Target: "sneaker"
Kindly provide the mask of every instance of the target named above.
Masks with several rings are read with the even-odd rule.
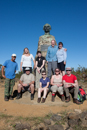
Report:
[[[76,99],[73,99],[73,103],[76,103],[78,105],[82,104],[82,102],[80,102]]]
[[[42,103],[44,103],[46,99],[47,98],[43,98],[41,102]]]
[[[54,102],[55,100],[55,96],[52,95],[52,97],[51,101]]]
[[[40,103],[41,99],[42,98],[38,98],[37,102]]]
[[[8,97],[10,98],[8,99],[13,100],[13,97],[11,96]]]
[[[10,101],[9,100],[8,96],[5,96],[4,100],[6,101]]]
[[[71,96],[67,97],[66,102],[66,103],[70,101],[70,97]]]
[[[34,100],[34,94],[31,94],[31,100]]]
[[[21,93],[18,93],[16,99],[20,99],[21,97]]]
[[[63,101],[65,101],[65,97],[63,96],[61,96],[61,101],[65,102]]]

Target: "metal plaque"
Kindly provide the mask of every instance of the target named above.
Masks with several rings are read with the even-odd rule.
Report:
[[[43,52],[44,50],[44,52],[48,50],[49,45],[41,45],[41,51]]]

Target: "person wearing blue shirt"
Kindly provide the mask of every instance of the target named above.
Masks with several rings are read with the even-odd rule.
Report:
[[[55,40],[52,40],[51,42],[51,46],[48,47],[46,58],[48,65],[48,75],[47,75],[50,79],[51,77],[51,69],[54,75],[55,72],[56,67],[57,69],[57,58],[56,54],[58,49],[58,46],[55,45]]]
[[[61,42],[59,42],[58,46],[58,50],[56,54],[58,62],[58,68],[60,69],[60,73],[62,76],[65,75],[65,68],[67,55],[66,53],[67,49],[63,48],[63,43]]]
[[[47,93],[50,88],[49,82],[50,84],[50,80],[47,76],[46,78],[46,71],[44,71],[46,70],[42,71],[42,78],[40,80],[40,88],[38,90],[38,98],[37,102],[40,103],[41,100],[41,93],[44,92],[42,102],[41,103],[44,103],[45,102]]]
[[[2,67],[2,77],[5,78],[5,89],[4,96],[4,100],[7,101],[10,99],[11,100],[13,100],[12,94],[13,90],[13,86],[15,85],[15,73],[17,69],[18,71],[18,65],[15,61],[16,57],[16,54],[12,54],[12,56],[11,60],[6,60]],[[4,73],[4,67],[5,69],[5,76]]]

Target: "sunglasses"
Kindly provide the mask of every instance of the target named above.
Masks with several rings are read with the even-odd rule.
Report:
[[[60,71],[56,71],[54,72],[58,72]]]
[[[41,75],[45,75],[47,74],[43,74]]]
[[[70,70],[65,70],[68,71],[72,71]]]

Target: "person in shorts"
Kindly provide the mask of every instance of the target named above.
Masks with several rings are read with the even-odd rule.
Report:
[[[66,53],[67,49],[65,48],[63,48],[63,43],[61,42],[59,42],[58,46],[58,50],[56,54],[58,63],[58,67],[60,70],[60,72],[62,76],[65,75],[65,68],[67,55]]]
[[[67,67],[66,70],[66,75],[63,76],[64,92],[65,90],[66,97],[66,99],[67,97],[66,102],[69,102],[70,101],[70,97],[69,92],[74,94],[74,97],[73,102],[79,105],[80,104],[82,104],[77,100],[78,92],[79,89],[78,84],[77,77],[75,75],[71,74],[71,67]]]
[[[31,100],[35,99],[34,98],[34,85],[35,79],[34,81],[34,76],[31,72],[30,74],[30,68],[25,68],[25,73],[23,74],[22,75],[19,81],[18,88],[17,86],[18,92],[18,94],[16,99],[20,99],[21,97],[21,92],[24,92],[28,90],[29,91],[31,91]]]
[[[60,76],[60,71],[57,67],[55,70],[55,75],[53,75],[51,79],[51,83],[52,87],[51,85],[52,96],[52,100],[50,101],[54,102],[55,98],[56,91],[57,92],[60,94],[62,102],[63,101],[65,101],[63,89],[62,76],[61,74]]]
[[[18,71],[18,65],[15,60],[16,58],[16,54],[12,54],[11,59],[12,60],[6,60],[2,67],[2,77],[5,78],[5,87],[4,96],[4,100],[7,101],[10,99],[11,100],[13,100],[12,92],[13,94],[13,88],[15,84],[15,73],[17,69]],[[4,68],[5,70],[5,76],[4,73]]]
[[[46,75],[46,71],[42,71],[42,78],[40,80],[40,88],[38,90],[38,98],[37,102],[40,103],[41,100],[41,103],[44,103],[46,99],[47,92],[49,91],[50,87],[49,82],[50,84],[50,80]],[[41,93],[44,92],[42,102],[41,99]]]

